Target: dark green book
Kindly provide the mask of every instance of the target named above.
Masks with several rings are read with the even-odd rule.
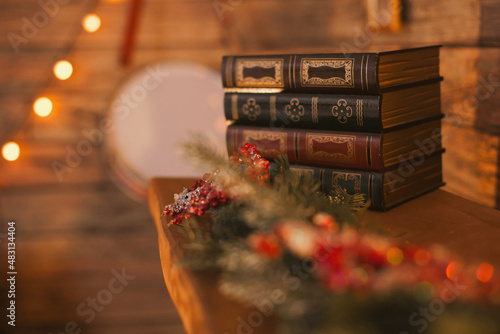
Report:
[[[441,111],[440,90],[440,82],[435,80],[424,84],[374,95],[322,94],[304,94],[290,93],[270,94],[248,93],[226,93],[224,100],[225,117],[239,125],[244,125],[274,128],[290,128],[379,133],[389,131],[403,125],[436,116],[440,115]]]
[[[367,202],[369,201],[371,209],[384,211],[444,185],[442,175],[442,150],[428,157],[414,161],[410,160],[401,164],[397,169],[383,173],[338,169],[313,167],[298,165],[290,165],[291,170],[303,175],[307,174],[311,176],[319,183],[321,191],[328,193],[336,188],[340,187],[346,190],[350,194],[364,194]],[[276,163],[271,163],[271,176],[273,177],[279,173]]]

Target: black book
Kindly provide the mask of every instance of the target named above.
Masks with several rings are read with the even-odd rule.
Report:
[[[406,124],[441,115],[440,82],[435,80],[421,85],[412,86],[375,95],[321,94],[309,94],[287,93],[274,94],[244,93],[226,93],[224,100],[225,118],[237,124],[273,128],[291,128],[378,133],[390,131]]]

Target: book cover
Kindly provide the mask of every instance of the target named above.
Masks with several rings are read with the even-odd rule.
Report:
[[[258,89],[269,92],[293,91],[298,92],[314,92],[377,93],[386,88],[439,77],[439,45],[426,47],[375,53],[359,53],[345,54],[341,53],[321,54],[259,55],[248,56],[240,55],[223,57],[221,69],[224,88],[242,91],[246,89]]]

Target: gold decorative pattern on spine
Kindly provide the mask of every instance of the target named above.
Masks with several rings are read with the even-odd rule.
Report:
[[[238,100],[238,96],[239,95],[235,94],[231,96],[231,106],[232,118],[233,120],[237,120],[239,118],[238,115],[238,103],[237,105]]]
[[[358,173],[333,172],[332,175],[332,186],[334,189],[339,187],[339,181],[346,181],[355,183],[353,188],[355,193],[357,194],[361,192],[361,181],[362,175]]]
[[[353,112],[353,111],[350,105],[349,107],[345,99],[342,99],[338,100],[337,105],[332,107],[332,115],[337,118],[340,123],[344,124],[347,122],[348,118],[352,116]]]
[[[356,102],[356,109],[357,125],[361,127],[363,127],[363,100],[357,99]]]
[[[354,83],[352,74],[355,60],[354,58],[325,58],[321,59],[315,58],[304,58],[301,60],[300,73],[302,86],[307,87],[354,87]],[[321,78],[314,76],[310,76],[309,68],[328,67],[332,69],[338,69],[343,68],[345,72],[343,77],[337,76],[333,76],[329,78]]]
[[[243,114],[247,116],[250,121],[255,121],[257,118],[261,113],[261,108],[259,104],[257,104],[255,99],[253,98],[249,98],[245,104],[243,105],[242,110]]]
[[[271,121],[277,121],[276,108],[276,97],[277,96],[274,95],[270,96],[270,115]]]
[[[312,100],[312,119],[313,123],[319,123],[318,114],[318,97],[313,97]]]
[[[284,59],[236,59],[236,87],[284,87],[283,72]],[[257,68],[274,69],[274,77],[266,76],[258,78],[249,76],[245,76],[244,71],[246,69]]]
[[[258,147],[259,152],[264,156],[271,157],[277,157],[285,152],[286,152],[286,147],[287,133],[285,132],[270,131],[248,130],[243,130],[242,139],[241,143],[255,143]]]
[[[346,135],[318,134],[306,133],[306,157],[311,160],[329,161],[349,163],[353,163],[356,161],[355,156],[355,146],[356,136]],[[318,145],[331,150],[328,152],[323,149],[314,148]],[[322,144],[330,144],[328,145],[320,145]]]
[[[286,104],[285,110],[285,114],[288,115],[293,122],[298,122],[300,121],[300,117],[304,115],[305,111],[304,107],[301,104],[300,106],[300,102],[297,98],[293,98],[287,106]]]

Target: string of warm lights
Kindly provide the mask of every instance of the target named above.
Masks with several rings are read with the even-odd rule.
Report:
[[[53,110],[53,101],[48,97],[42,96],[37,98],[33,104],[33,110],[36,115],[40,117],[46,117],[50,115]],[[67,60],[58,60],[53,67],[53,73],[56,78],[63,81],[69,79],[73,73],[73,65]],[[19,144],[15,142],[11,141],[4,144],[2,147],[1,153],[3,158],[8,161],[15,161],[19,158],[21,151]],[[82,20],[82,26],[85,31],[89,33],[93,33],[100,29],[101,23],[100,17],[95,14],[91,13],[84,16]]]

